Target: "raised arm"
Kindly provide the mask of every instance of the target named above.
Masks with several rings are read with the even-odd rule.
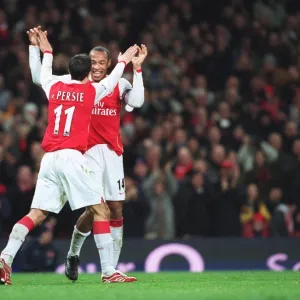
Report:
[[[52,77],[52,69],[53,57],[52,52],[48,51],[45,51],[43,57],[41,69],[40,78],[41,85],[42,87],[45,91],[48,97],[49,90],[49,86],[53,80]]]
[[[29,47],[29,64],[31,72],[32,80],[34,84],[41,86],[41,80],[40,82],[41,74],[41,66],[42,66],[40,53],[40,49],[38,45],[38,41],[37,37],[40,30],[41,30],[41,26],[28,30],[27,33],[28,37],[31,43]],[[68,78],[69,80],[70,76],[69,74],[60,76],[52,75],[52,79],[55,80],[62,80]],[[47,35],[47,30],[43,32]]]
[[[141,107],[144,102],[144,88],[142,72],[142,65],[148,53],[146,46],[142,44],[140,49],[138,47],[138,56],[136,56],[132,59],[133,69],[134,74],[133,75],[133,87],[127,80],[123,79],[120,80],[119,86],[122,97],[126,104],[125,108],[127,111],[131,111],[135,108]]]
[[[142,106],[144,102],[144,89],[142,73],[141,71],[134,71],[133,81],[133,85],[131,87],[131,85],[126,79],[122,78],[120,79],[119,86],[121,96],[127,105],[126,106],[126,110],[129,110],[129,112],[133,108],[138,108]],[[130,108],[128,109],[128,105]]]
[[[41,26],[38,26],[38,27],[28,30],[27,33],[29,40],[31,44],[29,47],[29,64],[33,83],[38,84],[36,85],[41,85],[40,80],[41,64],[40,49],[38,45],[38,33],[40,29],[41,31]],[[47,32],[44,33],[47,34]]]
[[[40,50],[38,46],[30,45],[29,48],[29,63],[32,79],[33,83],[37,85],[41,85],[40,80],[41,65]]]
[[[104,97],[112,92],[123,74],[125,66],[130,62],[135,55],[138,47],[135,45],[127,49],[127,51],[123,54],[120,53],[118,59],[118,63],[113,70],[109,76],[102,80],[98,83],[93,83],[94,88],[95,86],[96,92],[95,103],[99,103],[102,99]]]
[[[53,80],[52,75],[52,65],[53,61],[52,48],[49,42],[45,33],[40,30],[38,34],[39,40],[39,47],[40,49],[43,53],[43,58],[41,68],[40,79],[41,85],[44,90],[46,93],[48,100],[49,98],[49,94],[51,86],[55,80]]]

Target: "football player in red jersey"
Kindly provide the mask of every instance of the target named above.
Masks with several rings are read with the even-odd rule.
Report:
[[[122,246],[123,238],[123,224],[122,205],[125,198],[124,172],[123,165],[123,147],[120,135],[120,114],[123,104],[128,112],[137,107],[141,107],[144,101],[144,90],[142,74],[142,65],[147,55],[147,49],[145,45],[142,45],[137,56],[132,59],[133,69],[133,86],[122,77],[112,93],[106,96],[99,104],[94,106],[91,122],[88,151],[84,154],[87,158],[96,168],[96,172],[99,178],[99,183],[103,186],[106,203],[110,211],[110,224],[114,247],[113,256],[113,264],[116,268],[118,262]],[[74,229],[71,243],[66,262],[66,274],[69,279],[73,280],[77,280],[78,276],[78,269],[80,250],[87,236],[90,234],[92,216],[86,210],[79,219]],[[90,74],[90,79],[95,82],[98,82],[107,76],[107,72],[111,64],[111,59],[109,51],[105,48],[99,46],[94,48],[90,51],[90,55],[92,62],[92,66]],[[40,62],[40,58],[39,51],[36,46],[37,42],[35,33],[37,29],[31,29],[28,33],[31,43],[29,47],[31,73],[34,83],[39,84]],[[67,77],[70,75],[64,75],[57,78]]]
[[[92,83],[88,78],[91,67],[91,58],[85,54],[76,55],[69,60],[70,79],[53,79],[52,72],[53,55],[51,46],[44,32],[38,31],[39,47],[44,54],[40,73],[41,85],[45,92],[49,101],[48,108],[48,125],[41,145],[46,153],[42,160],[35,191],[30,212],[14,225],[7,244],[0,257],[0,284],[10,285],[11,265],[17,253],[29,232],[44,221],[49,212],[59,213],[68,200],[73,211],[84,206],[92,217],[94,239],[99,252],[102,271],[102,282],[133,282],[131,278],[117,272],[111,261],[110,257],[113,250],[113,245],[110,231],[109,212],[106,208],[102,190],[97,180],[97,175],[83,154],[87,149],[91,115],[94,105],[99,103],[101,99],[112,92],[120,79],[127,63],[131,61],[137,51],[136,45],[129,48],[122,56],[120,52],[117,65],[110,75],[98,83]]]

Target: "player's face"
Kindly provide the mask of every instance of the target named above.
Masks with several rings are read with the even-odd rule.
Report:
[[[91,59],[92,63],[91,74],[92,79],[94,82],[98,82],[104,78],[106,76],[107,70],[109,67],[111,63],[111,60],[108,60],[108,58],[106,52],[102,51],[92,51],[90,54]]]

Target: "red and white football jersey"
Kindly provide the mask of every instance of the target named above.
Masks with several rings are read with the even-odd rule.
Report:
[[[131,110],[135,107],[140,107],[144,101],[144,91],[143,80],[141,70],[134,71],[133,82],[134,89],[129,82],[121,77],[125,66],[123,62],[118,63],[110,75],[98,83],[90,83],[90,86],[96,88],[96,105],[92,107],[92,113],[87,147],[83,146],[85,142],[85,137],[79,132],[84,132],[86,119],[79,115],[78,119],[82,120],[77,122],[77,103],[73,109],[74,104],[66,105],[63,99],[61,104],[57,99],[54,101],[58,86],[64,83],[71,84],[71,75],[57,76],[52,75],[52,62],[53,58],[52,54],[44,54],[43,63],[41,66],[39,48],[34,46],[29,46],[29,59],[32,76],[34,83],[42,86],[50,100],[49,107],[49,124],[42,145],[46,152],[69,148],[73,148],[82,151],[86,150],[98,144],[106,144],[120,156],[123,152],[123,146],[120,136],[120,114],[124,98]],[[90,95],[90,100],[94,99],[94,96]],[[76,85],[73,80],[74,89]],[[52,94],[49,96],[50,90]]]
[[[42,144],[43,149],[48,152],[65,149],[75,149],[83,152],[87,149],[91,115],[94,105],[99,103],[100,100],[111,92],[113,92],[123,73],[125,65],[123,62],[118,63],[113,70],[110,75],[98,83],[89,82],[84,84],[69,78],[59,79],[53,79],[52,70],[52,66],[53,58],[52,53],[44,53],[40,76],[41,80],[41,84],[46,94],[49,101],[48,114],[48,126]]]
[[[50,89],[49,96],[48,119],[48,125],[42,144],[44,151],[49,152],[64,149],[73,149],[81,151],[85,151],[88,145],[89,125],[90,127],[91,112],[94,106],[94,102],[96,91],[94,87],[90,82],[86,84],[57,82]]]
[[[91,122],[88,145],[88,149],[98,144],[106,144],[114,151],[120,156],[123,152],[123,146],[120,135],[120,115],[123,101],[120,94],[119,83],[114,89],[114,91],[103,98],[102,101],[95,105],[92,113]]]

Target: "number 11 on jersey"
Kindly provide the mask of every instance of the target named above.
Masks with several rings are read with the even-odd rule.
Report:
[[[70,134],[70,130],[72,122],[73,116],[75,110],[75,106],[72,106],[64,111],[65,115],[67,116],[66,119],[63,135],[64,136],[69,136]],[[56,116],[55,120],[54,131],[54,135],[58,135],[59,134],[60,124],[61,115],[63,107],[63,105],[59,105],[54,111],[55,116]]]

